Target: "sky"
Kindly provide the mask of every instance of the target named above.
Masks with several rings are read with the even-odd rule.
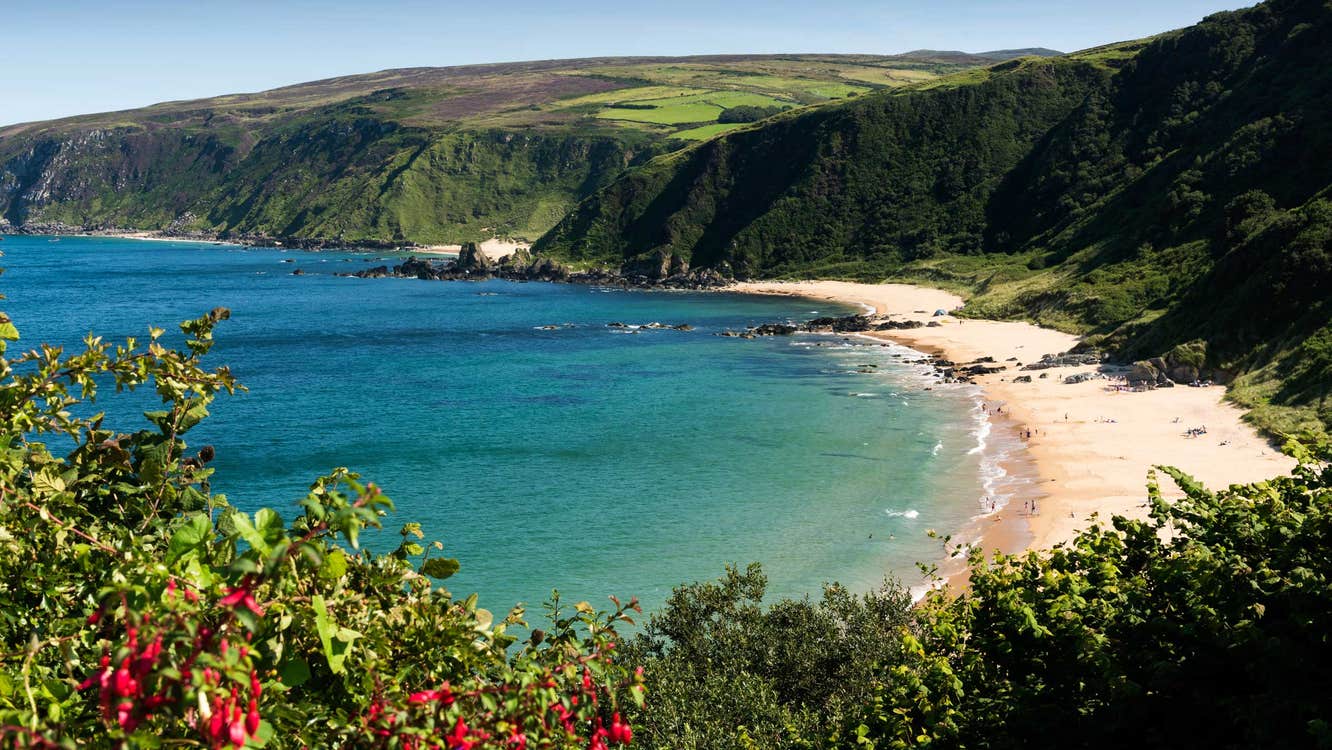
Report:
[[[949,0],[384,0],[0,0],[0,125],[143,106],[157,102],[255,91],[324,78],[393,68],[614,55],[680,55],[736,53],[896,53],[922,48],[976,51],[1039,46],[1071,51],[1190,25],[1210,13],[1253,4],[1234,0],[1117,0],[1113,2]]]

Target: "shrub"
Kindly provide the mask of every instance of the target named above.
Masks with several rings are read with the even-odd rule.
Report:
[[[730,567],[722,580],[677,587],[662,611],[652,615],[642,633],[629,642],[626,653],[644,666],[648,691],[653,697],[650,708],[634,716],[645,747],[684,749],[835,747],[843,744],[836,737],[849,715],[858,715],[862,705],[871,700],[879,670],[911,660],[908,630],[910,596],[895,584],[858,596],[837,585],[827,586],[821,599],[784,600],[763,606],[766,581],[757,563],[743,571]]]
[[[1326,747],[1332,744],[1332,678],[1323,665],[1332,661],[1326,626],[1332,619],[1332,485],[1331,450],[1288,445],[1301,464],[1291,475],[1213,493],[1176,468],[1159,468],[1185,492],[1182,500],[1167,502],[1152,477],[1148,490],[1150,518],[1140,521],[1118,517],[1082,532],[1072,543],[1044,552],[972,560],[971,589],[962,596],[933,593],[920,612],[921,638],[927,651],[946,660],[966,688],[956,716],[960,742],[969,747],[1243,747],[1247,748]]]
[[[718,114],[717,123],[749,123],[761,120],[784,111],[785,107],[763,107],[751,105],[741,105],[725,109]]]
[[[535,630],[521,645],[509,629],[525,625],[520,608],[499,620],[435,582],[456,573],[459,563],[420,543],[420,525],[407,523],[393,552],[377,555],[359,547],[362,530],[379,527],[393,504],[376,487],[343,468],[315,481],[290,524],[271,508],[245,514],[207,490],[213,449],[188,450],[183,437],[205,417],[215,396],[238,388],[227,368],[203,369],[215,325],[229,316],[224,308],[182,325],[184,348],[170,349],[160,328],[151,330],[145,346],[132,339],[115,348],[90,334],[76,355],[48,346],[7,359],[4,346],[19,335],[7,316],[0,325],[0,634],[0,746],[66,747],[187,745],[212,747],[597,748],[629,743],[633,732],[621,718],[621,701],[642,702],[642,679],[616,657],[617,629],[637,602],[600,613],[583,601],[568,609],[553,598],[549,631]],[[149,427],[127,435],[108,428],[101,415],[83,416],[104,392],[153,388],[165,408],[145,413]],[[65,455],[54,454],[48,444],[70,446]]]

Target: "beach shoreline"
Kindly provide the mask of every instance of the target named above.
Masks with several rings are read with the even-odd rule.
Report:
[[[324,247],[307,247],[297,243],[285,244],[280,240],[263,241],[250,238],[224,239],[205,234],[171,234],[158,230],[86,230],[70,228],[66,231],[23,232],[15,236],[107,238],[160,242],[184,242],[239,247],[250,246],[315,252],[334,248]],[[361,246],[353,244],[342,249],[354,251],[375,252],[397,252],[422,255],[457,256],[461,250],[462,244],[446,244],[424,245],[405,244],[393,247]],[[500,238],[493,238],[477,243],[478,249],[493,263],[517,251],[530,249],[530,243]]]
[[[1103,375],[1106,368],[1094,365],[1021,371],[1020,365],[1073,349],[1079,337],[1027,323],[964,319],[945,314],[962,306],[962,297],[945,291],[903,284],[868,284],[828,281],[747,282],[729,288],[733,293],[786,295],[864,306],[892,319],[921,321],[919,328],[867,332],[858,335],[897,343],[962,364],[989,358],[1004,371],[976,376],[994,432],[1018,437],[1023,448],[1003,463],[1006,474],[1029,479],[1007,505],[980,521],[979,545],[986,554],[1050,548],[1068,542],[1097,519],[1107,522],[1112,515],[1145,518],[1148,472],[1156,465],[1176,466],[1213,489],[1261,480],[1288,472],[1295,464],[1242,420],[1243,411],[1224,400],[1224,386],[1162,388],[1143,392],[1118,391]],[[1091,374],[1093,379],[1068,385],[1063,379],[1074,374]],[[1183,495],[1166,481],[1161,488],[1167,499]],[[1188,437],[1189,428],[1206,428],[1204,436]],[[1030,382],[1013,382],[1017,376],[1030,376]]]

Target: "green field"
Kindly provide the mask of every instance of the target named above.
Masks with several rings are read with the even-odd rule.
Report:
[[[607,107],[596,114],[599,118],[658,124],[688,124],[714,121],[724,109],[741,106],[774,107],[778,108],[794,106],[795,102],[761,94],[738,92],[715,92],[666,98],[633,101],[634,108]],[[652,109],[643,109],[639,107],[652,107]]]
[[[740,127],[746,123],[717,123],[678,131],[673,134],[674,138],[689,140],[704,140],[734,129]]]

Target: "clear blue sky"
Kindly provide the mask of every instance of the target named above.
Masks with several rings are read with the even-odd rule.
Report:
[[[675,55],[725,53],[817,52],[896,53],[918,48],[982,50],[1041,46],[1070,51],[1190,25],[1211,12],[1253,4],[1239,0],[1117,0],[1113,2],[950,0],[422,0],[2,0],[0,10],[0,124],[135,107],[162,101],[253,91],[328,77],[390,68],[609,55]]]

